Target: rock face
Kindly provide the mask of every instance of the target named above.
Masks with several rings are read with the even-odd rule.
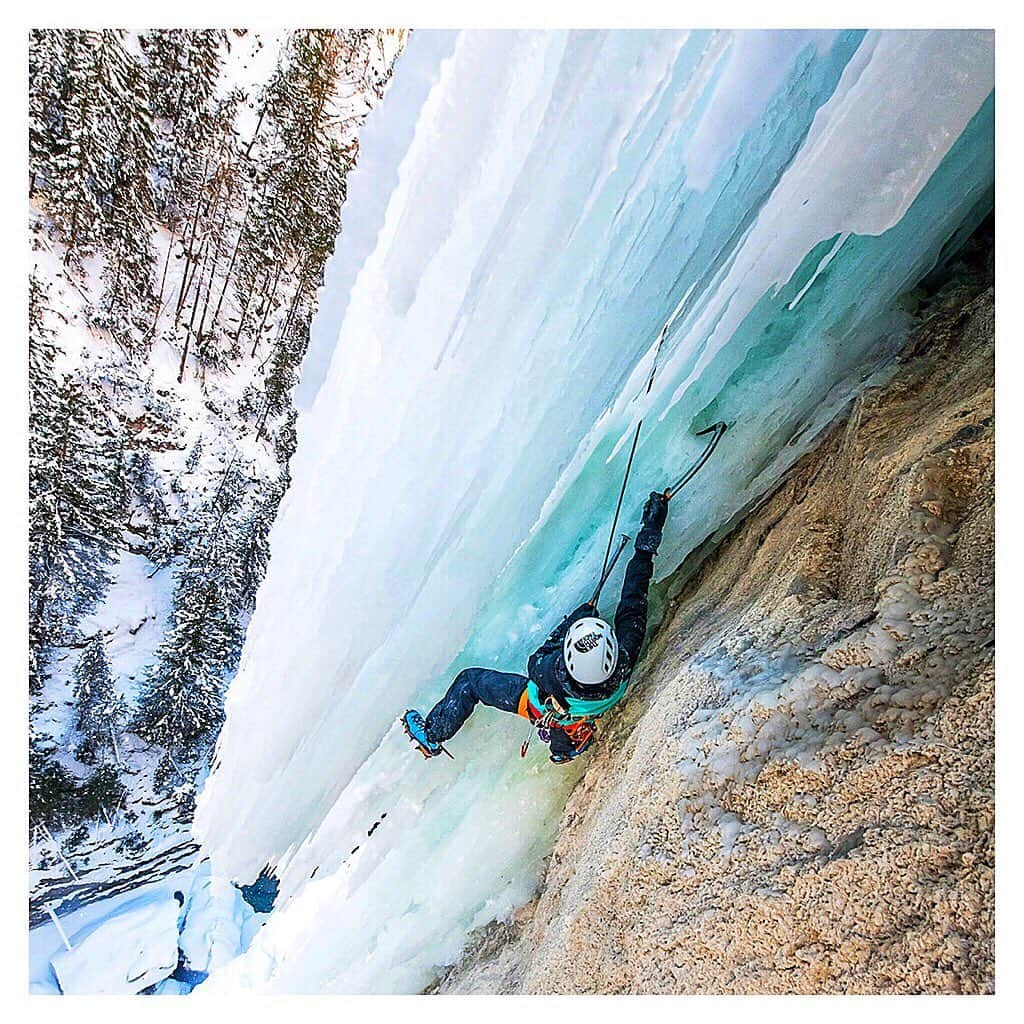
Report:
[[[491,928],[436,987],[441,992],[739,993],[744,992],[986,992],[994,988],[994,434],[993,291],[976,267],[933,294],[889,385],[867,391],[842,422],[685,582],[677,578],[675,597],[636,677],[628,706],[606,722],[589,768],[568,802],[543,889],[514,921]]]

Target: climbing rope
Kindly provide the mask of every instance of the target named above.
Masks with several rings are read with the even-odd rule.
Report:
[[[617,525],[639,439],[643,421],[642,416],[636,426],[608,541],[602,565],[599,584],[593,602],[596,606],[596,600],[614,565],[609,566],[609,559],[617,529]],[[688,295],[684,295],[662,327],[656,342],[654,357],[643,393],[645,397],[651,393],[663,345],[668,332],[681,310]],[[616,559],[621,551],[621,547],[616,554]]]
[[[634,434],[606,548],[598,584],[591,602],[595,607],[601,591],[629,538],[625,535],[609,564],[612,547],[623,502],[637,448],[643,421],[643,417],[638,421]],[[671,500],[696,474],[711,456],[728,426],[722,420],[698,432],[694,436],[701,437],[711,433],[712,437],[704,451],[686,472],[664,492],[667,499]],[[657,341],[654,358],[643,394],[647,396],[651,392],[665,338],[672,324],[680,312],[686,297],[685,295],[662,328]]]

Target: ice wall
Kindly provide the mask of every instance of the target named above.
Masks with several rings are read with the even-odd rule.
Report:
[[[302,410],[308,409],[319,390],[327,371],[355,277],[374,246],[383,222],[390,195],[396,184],[400,159],[408,147],[425,97],[436,81],[442,61],[452,53],[457,32],[415,32],[408,45],[411,49],[403,61],[402,72],[389,86],[387,115],[370,113],[360,132],[360,150],[370,154],[369,159],[361,159],[346,179],[346,202],[343,235],[325,270],[326,285],[318,290],[319,312],[312,325],[310,341],[295,396],[296,405]]]
[[[316,331],[338,338],[324,383],[301,423],[292,483],[272,533],[272,559],[229,699],[215,767],[195,823],[216,873],[248,881],[269,861],[282,877],[280,905],[246,954],[204,985],[299,991],[416,991],[460,951],[468,932],[525,900],[538,880],[564,798],[581,767],[555,769],[535,742],[525,763],[518,757],[524,722],[484,710],[449,745],[458,760],[421,761],[395,723],[406,706],[429,706],[459,667],[476,662],[516,671],[553,623],[589,591],[599,566],[636,417],[648,415],[623,513],[630,532],[647,491],[666,484],[699,449],[691,432],[721,418],[732,425],[714,460],[673,505],[656,573],[668,574],[686,553],[770,485],[900,344],[901,324],[892,302],[934,264],[951,237],[990,208],[993,176],[991,34],[970,32],[796,33],[484,33],[463,33],[439,46],[410,43],[361,149],[361,175],[388,185],[387,206],[345,207],[345,228],[373,241],[356,273],[331,267],[326,286],[348,296],[326,305]],[[658,330],[675,311],[652,393],[640,399]],[[387,143],[391,118],[414,129],[400,153]],[[433,83],[428,90],[398,91],[404,77]],[[618,578],[605,591],[610,615]]]

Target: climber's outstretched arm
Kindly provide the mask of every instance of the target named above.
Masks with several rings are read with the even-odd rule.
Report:
[[[642,526],[635,543],[635,552],[627,566],[620,599],[614,622],[614,627],[619,646],[619,662],[626,671],[631,671],[639,656],[646,632],[648,613],[648,592],[653,573],[654,557],[660,544],[668,509],[668,499],[660,492],[652,492],[644,508]]]

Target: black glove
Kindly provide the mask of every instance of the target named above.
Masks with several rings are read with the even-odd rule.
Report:
[[[669,499],[662,492],[651,492],[643,510],[642,525],[635,543],[635,550],[656,554],[662,535],[662,530],[667,519]]]

